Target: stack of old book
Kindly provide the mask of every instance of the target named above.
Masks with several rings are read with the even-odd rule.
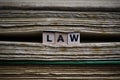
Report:
[[[120,80],[120,22],[120,0],[0,0],[0,79],[3,80]]]

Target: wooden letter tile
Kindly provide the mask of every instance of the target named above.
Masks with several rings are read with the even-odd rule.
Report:
[[[68,33],[68,45],[75,45],[80,43],[80,33]]]
[[[48,44],[53,44],[55,41],[55,34],[53,33],[47,32],[43,32],[43,43]]]
[[[55,33],[55,43],[58,44],[62,45],[63,44],[67,44],[67,34],[63,33]]]

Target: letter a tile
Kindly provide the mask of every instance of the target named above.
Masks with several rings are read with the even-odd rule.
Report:
[[[63,33],[55,33],[55,43],[58,44],[62,45],[67,44],[67,34]]]

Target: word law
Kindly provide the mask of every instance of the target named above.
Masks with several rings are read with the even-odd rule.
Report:
[[[47,32],[43,32],[43,43],[46,44],[66,44],[75,45],[80,43],[80,33],[59,33]]]

